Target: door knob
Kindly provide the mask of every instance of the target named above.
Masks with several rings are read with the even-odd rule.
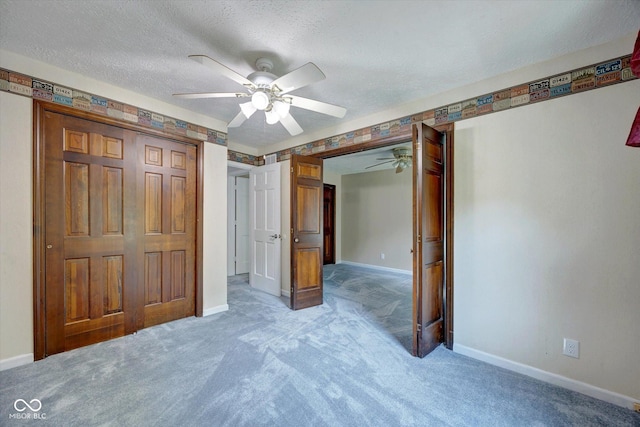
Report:
[[[45,246],[48,248],[46,249],[51,249],[53,246],[49,244],[50,245]]]
[[[296,236],[296,238],[294,238],[294,242],[297,243],[299,242],[299,240]]]
[[[272,238],[275,239],[282,237],[280,235],[280,234],[276,234],[268,236]]]

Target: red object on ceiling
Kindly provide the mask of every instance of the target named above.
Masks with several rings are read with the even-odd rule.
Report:
[[[626,143],[627,146],[640,147],[640,106],[633,122],[629,136]],[[631,71],[636,77],[640,77],[640,30],[635,44],[630,63]]]

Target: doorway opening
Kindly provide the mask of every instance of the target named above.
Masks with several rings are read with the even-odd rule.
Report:
[[[388,216],[384,227],[377,227],[387,231],[397,222],[411,225],[412,230],[406,250],[411,256],[411,267],[397,268],[380,265],[378,261],[372,262],[350,261],[361,267],[377,267],[388,272],[405,273],[411,278],[413,283],[411,295],[413,315],[409,322],[412,328],[413,354],[423,356],[442,341],[449,350],[453,348],[453,132],[453,123],[435,129],[420,123],[412,126],[411,131],[385,138],[374,142],[342,147],[328,152],[321,152],[305,157],[307,163],[315,157],[327,162],[352,154],[377,149],[387,150],[382,156],[394,155],[390,163],[397,175],[409,169],[406,158],[402,168],[399,161],[411,151],[411,157],[416,157],[410,162],[419,173],[410,172],[412,177],[410,202],[394,204],[410,206],[411,219],[394,221],[394,215]],[[345,264],[347,257],[342,254],[343,248],[350,240],[343,238],[342,200],[350,200],[342,192],[342,174],[320,174],[321,182],[318,198],[309,198],[320,202],[318,218],[322,216],[322,183],[336,185],[335,262]],[[321,246],[314,254],[318,261],[311,263],[313,271],[322,271],[323,261]],[[284,259],[283,268],[291,267],[292,284],[295,270],[292,256],[291,260]],[[371,209],[364,215],[351,215],[366,222],[371,213],[381,209]],[[376,163],[365,167],[377,167],[390,158],[375,158]],[[390,261],[388,252],[377,251],[380,260]],[[431,314],[439,316],[432,321],[437,322],[438,328],[430,327]],[[292,212],[283,212],[283,218],[292,213],[292,224],[296,222]],[[288,292],[288,286],[280,289],[283,296]],[[395,147],[410,140],[408,147]],[[295,232],[291,228],[292,240],[297,242]],[[405,251],[393,251],[389,254],[394,256]],[[430,258],[426,263],[426,255],[441,254]],[[299,194],[292,184],[291,194]],[[429,342],[423,349],[420,343]],[[431,246],[438,249],[432,254]],[[309,189],[301,189],[305,195]],[[297,169],[293,164],[291,171]],[[315,214],[308,218],[317,218]]]
[[[249,227],[249,171],[253,166],[229,161],[227,169],[227,276],[231,276],[249,273],[250,266]]]
[[[412,350],[412,229],[412,171],[410,165],[396,172],[398,166],[393,153],[401,150],[411,152],[411,140],[360,152],[325,159],[325,183],[331,183],[335,191],[336,216],[334,225],[336,253],[335,266],[326,266],[325,287],[340,287],[348,298],[357,298],[373,321],[381,325],[408,351]]]
[[[393,155],[391,162],[399,169],[401,154],[409,151],[399,148],[393,151],[394,146],[411,140],[412,163],[416,170],[412,172],[411,218],[408,222],[413,228],[411,249],[413,264],[411,269],[413,285],[411,294],[413,315],[410,322],[413,329],[413,354],[422,357],[442,341],[448,349],[453,349],[453,169],[454,124],[448,124],[432,128],[420,122],[411,126],[411,131],[381,139],[375,142],[342,147],[327,153],[319,152],[316,156],[323,158],[331,169],[331,159],[356,154],[348,162],[353,162],[358,153],[380,148],[392,150]],[[338,231],[337,246],[337,263],[347,261],[348,251],[342,254],[343,246],[351,244],[351,239],[343,239]],[[336,222],[336,229],[344,228],[341,219],[347,217],[343,210]],[[344,192],[339,191],[336,197],[339,203],[350,199]],[[386,257],[386,253],[379,251],[380,261],[376,260],[374,266]],[[362,220],[366,222],[371,215],[367,214]],[[339,204],[338,211],[344,209]],[[383,157],[379,163],[385,163]],[[371,251],[367,245],[366,250]]]

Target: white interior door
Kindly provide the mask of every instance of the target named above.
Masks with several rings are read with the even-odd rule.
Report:
[[[250,247],[250,241],[249,188],[249,177],[236,177],[236,181],[235,232],[235,274],[249,273],[251,264]]]
[[[251,169],[249,186],[251,259],[250,278],[250,286],[276,296],[281,296],[280,271],[281,244],[280,213],[281,204],[280,197],[280,163],[276,163]]]

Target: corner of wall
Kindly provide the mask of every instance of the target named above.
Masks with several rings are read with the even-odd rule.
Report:
[[[282,238],[281,247],[281,294],[284,296],[290,296],[291,276],[291,251],[290,240],[291,212],[290,207],[291,177],[289,171],[291,164],[291,160],[285,160],[280,162],[281,166],[281,234]]]

